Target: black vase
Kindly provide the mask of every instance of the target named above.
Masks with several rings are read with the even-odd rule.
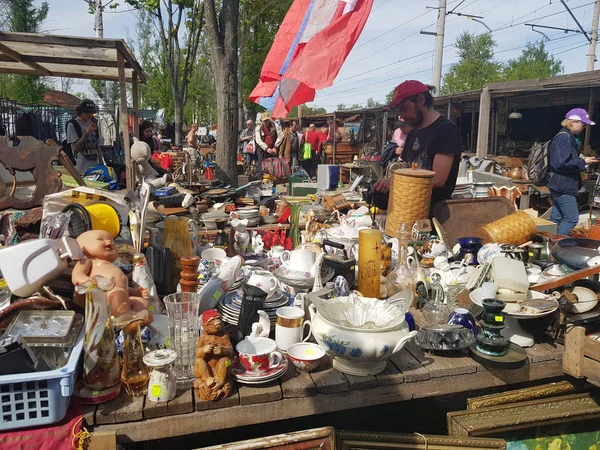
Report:
[[[249,335],[252,330],[252,324],[258,321],[258,311],[264,309],[264,302],[268,294],[258,287],[246,284],[242,284],[243,295],[240,315],[238,321],[238,328],[244,337]]]

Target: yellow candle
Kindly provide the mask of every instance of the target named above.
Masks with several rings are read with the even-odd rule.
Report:
[[[369,229],[359,231],[359,247],[358,270],[358,289],[364,297],[380,298],[381,255],[382,233],[378,230]]]

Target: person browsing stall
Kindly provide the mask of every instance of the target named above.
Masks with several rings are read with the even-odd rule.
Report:
[[[399,105],[400,115],[404,121],[413,128],[407,135],[402,154],[402,159],[409,164],[416,163],[419,168],[434,171],[432,196],[430,206],[431,211],[437,202],[451,198],[456,183],[461,155],[459,130],[455,124],[438,113],[433,107],[433,97],[428,86],[416,80],[408,80],[398,86],[394,92],[394,97],[391,106]],[[384,193],[389,193],[391,179],[381,179],[374,186],[375,192]]]
[[[96,106],[93,101],[86,99],[81,101],[75,110],[77,117],[68,122],[66,129],[67,139],[67,143],[70,144],[75,158],[77,171],[82,174],[89,168],[98,164],[103,164],[103,161],[100,149],[99,140],[98,126],[93,116],[97,111]]]
[[[197,149],[198,147],[198,142],[196,134],[197,134],[198,128],[198,124],[194,123],[191,128],[187,135],[186,142],[188,147],[191,147]]]
[[[255,132],[255,141],[258,147],[258,159],[257,163],[259,170],[262,170],[262,161],[268,158],[277,157],[279,149],[284,139],[283,131],[275,122],[271,120],[271,115],[269,111],[261,113],[261,123],[256,125]]]
[[[139,139],[149,145],[152,151],[157,150],[158,147],[154,138],[153,137],[153,126],[151,122],[147,121],[143,121],[139,126]]]
[[[580,142],[577,136],[582,132],[586,125],[596,125],[590,119],[586,110],[579,108],[569,110],[561,124],[562,128],[552,141],[549,147],[549,178],[547,186],[550,190],[552,201],[552,209],[550,220],[558,225],[557,234],[568,235],[570,229],[575,227],[579,220],[579,213],[577,200],[578,192],[581,186],[581,172],[585,171],[586,164],[597,163],[597,159],[593,157],[587,157],[583,158],[579,156]]]

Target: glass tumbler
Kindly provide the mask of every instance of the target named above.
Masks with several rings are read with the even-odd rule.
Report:
[[[169,348],[173,349],[177,354],[174,364],[174,370],[177,381],[177,389],[187,389],[191,388],[194,380],[194,367],[196,356],[196,348],[199,335],[199,311],[201,296],[197,293],[184,292],[167,295],[163,300],[167,311],[169,325],[170,343]]]

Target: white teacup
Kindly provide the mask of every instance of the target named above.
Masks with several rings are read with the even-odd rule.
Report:
[[[277,317],[276,320],[275,337],[277,348],[281,351],[286,352],[291,345],[301,342],[306,341],[310,338],[312,329],[310,320],[304,320],[305,313],[303,309],[291,306],[278,308],[276,312]],[[303,338],[306,325],[308,325],[308,334]]]
[[[281,255],[280,259],[282,263],[288,270],[293,271],[310,272],[316,260],[316,255],[314,252],[307,250],[297,250],[289,251],[285,250]]]
[[[251,270],[249,280],[245,283],[259,288],[264,291],[267,295],[267,299],[273,296],[279,287],[279,283],[277,279],[269,272],[264,270]]]
[[[209,267],[210,273],[214,275],[225,261],[226,261],[227,257],[225,250],[218,248],[209,248],[204,250],[201,254],[201,258],[205,259],[209,263]]]
[[[271,249],[268,253],[269,258],[274,259],[280,259],[282,254],[284,253],[285,249],[283,246],[275,246],[271,248]]]

